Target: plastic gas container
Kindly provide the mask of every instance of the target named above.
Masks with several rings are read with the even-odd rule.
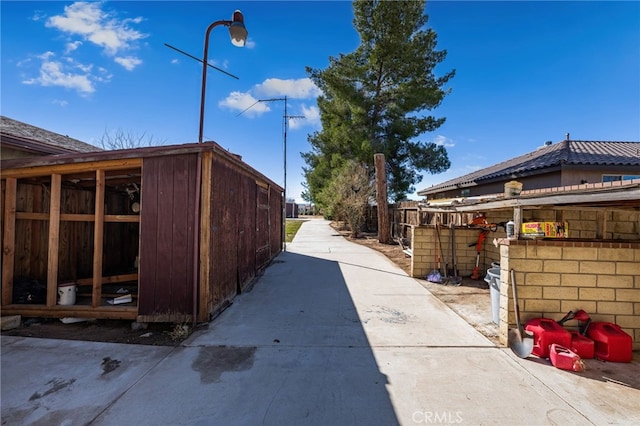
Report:
[[[534,346],[532,352],[535,355],[544,358],[549,358],[549,346],[554,343],[564,347],[571,347],[571,334],[554,320],[547,318],[533,318],[526,323],[525,330],[533,332],[534,338]]]
[[[587,330],[587,336],[595,341],[595,357],[605,361],[618,362],[632,362],[632,340],[631,336],[622,330],[618,325],[607,322],[592,322]]]
[[[590,359],[594,358],[595,344],[593,340],[588,337],[584,336],[576,331],[571,331],[571,344],[570,349],[574,352],[578,354],[582,359]]]

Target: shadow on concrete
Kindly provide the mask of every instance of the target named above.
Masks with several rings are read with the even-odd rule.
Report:
[[[327,425],[332,424],[378,424],[393,425],[399,423],[386,388],[388,378],[381,373],[337,262],[284,251],[250,291],[237,297],[232,305],[210,324],[208,329],[197,333],[185,343],[186,349],[199,349],[189,366],[191,371],[185,376],[200,383],[191,393],[192,403],[195,407],[189,416],[199,421],[205,418],[209,424]],[[153,397],[160,405],[171,404],[171,393],[166,391]],[[155,418],[145,420],[171,421],[171,413],[166,412]],[[129,406],[120,404],[117,410],[128,410]],[[236,363],[234,354],[242,354]],[[147,380],[157,380],[151,374]]]

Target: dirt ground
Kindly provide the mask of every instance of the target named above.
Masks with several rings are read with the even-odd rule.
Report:
[[[2,335],[43,338],[105,342],[162,346],[178,346],[188,335],[182,329],[182,325],[163,323],[148,323],[145,328],[136,329],[131,320],[95,320],[66,324],[57,319],[47,318],[23,318],[21,326],[12,330],[2,331]]]
[[[67,324],[62,323],[59,319],[31,318],[23,318],[22,325],[15,329],[2,331],[2,335],[106,342],[163,346],[178,346],[189,334],[186,328],[192,325],[161,323],[138,324],[125,320],[97,320]],[[463,280],[460,286],[442,285],[418,279],[421,284],[492,341],[497,342],[498,326],[491,321],[491,311],[488,285],[483,281]],[[333,225],[334,229],[350,241],[369,247],[382,253],[406,272],[410,273],[411,259],[404,254],[399,244],[380,244],[376,234],[363,234],[354,239],[349,237],[349,233]]]

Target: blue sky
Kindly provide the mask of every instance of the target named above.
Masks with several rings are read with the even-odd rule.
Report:
[[[329,57],[353,51],[359,44],[350,1],[234,1],[123,1],[117,2],[1,1],[1,87],[0,111],[3,115],[98,145],[104,133],[119,130],[153,138],[156,143],[175,144],[197,142],[202,64],[165,46],[165,42],[198,58],[202,57],[205,30],[213,21],[230,19],[234,9],[241,9],[250,38],[243,49],[231,45],[226,27],[215,27],[210,35],[209,62],[237,76],[238,80],[209,68],[207,83],[204,140],[214,140],[281,185],[283,181],[283,128],[284,102],[262,102],[239,114],[258,100],[287,97],[287,114],[306,117],[290,121],[287,137],[287,196],[301,202],[304,163],[298,153],[308,151],[307,134],[320,129],[316,100],[319,91],[308,78],[304,67],[326,68]],[[559,142],[569,132],[572,139],[640,141],[640,2],[538,2],[431,1],[427,3],[428,25],[438,33],[438,49],[447,50],[447,59],[435,69],[438,75],[455,68],[456,76],[448,83],[451,93],[433,113],[448,120],[435,132],[423,135],[420,139],[446,145],[452,164],[447,173],[425,176],[417,190],[532,151],[547,141]]]

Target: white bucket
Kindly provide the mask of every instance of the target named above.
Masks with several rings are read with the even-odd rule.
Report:
[[[76,284],[72,283],[63,283],[58,286],[58,294],[59,298],[58,303],[60,305],[74,305],[76,302],[76,294],[77,288]]]

